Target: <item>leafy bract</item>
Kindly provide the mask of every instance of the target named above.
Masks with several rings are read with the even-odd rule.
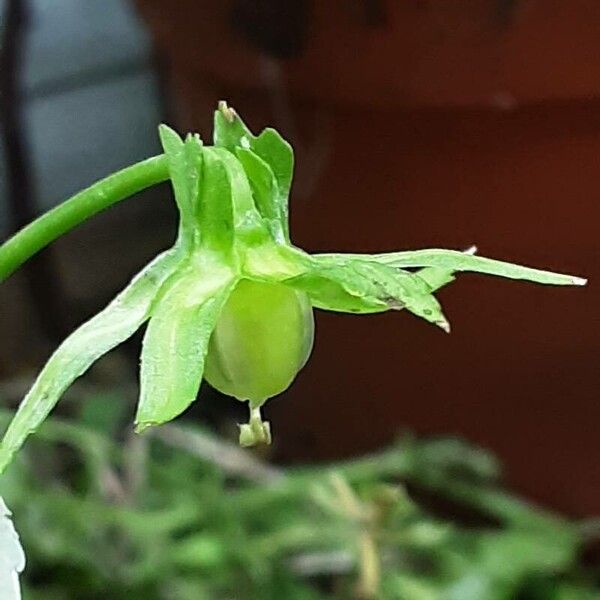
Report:
[[[290,144],[282,138],[276,130],[271,128],[266,128],[261,133],[251,144],[250,148],[270,166],[275,176],[279,192],[280,202],[284,203],[285,213],[287,216],[287,199],[289,196],[293,174],[294,160],[293,150]]]
[[[337,312],[360,314],[370,314],[388,311],[390,307],[384,302],[369,296],[361,285],[348,286],[341,283],[344,278],[340,268],[337,278],[333,268],[326,271],[311,271],[286,280],[287,284],[298,290],[306,293],[309,297],[313,306],[319,309]]]
[[[268,231],[263,222],[255,204],[251,187],[243,167],[233,154],[224,148],[214,148],[206,151],[215,155],[220,161],[226,175],[231,197],[234,225],[239,238],[246,244],[254,244],[269,241]]]
[[[277,186],[273,172],[267,163],[252,151],[245,148],[236,148],[236,156],[244,168],[250,184],[256,206],[269,228],[274,240],[281,243],[285,242],[287,234],[285,227],[287,217],[277,195]]]
[[[199,220],[203,225],[199,232],[201,248],[213,252],[229,255],[232,251],[234,239],[233,205],[232,192],[226,168],[220,157],[212,149],[204,149],[203,154],[202,175],[202,186],[199,197]]]
[[[174,130],[163,124],[159,128],[159,135],[168,161],[169,173],[177,206],[180,214],[180,240],[193,245],[195,229],[194,224],[197,218],[198,206],[199,180],[201,171],[202,149],[202,143],[198,135],[189,135],[184,142]]]
[[[346,266],[346,270],[368,282],[369,288],[374,291],[377,298],[386,302],[391,309],[400,309],[404,308],[417,316],[446,330],[449,328],[448,323],[442,312],[441,307],[433,295],[430,287],[419,275],[371,262],[355,260],[349,262]]]
[[[312,257],[310,271],[306,274],[290,280],[290,284],[306,292],[317,307],[327,310],[357,313],[371,313],[394,309],[398,310],[405,308],[412,313],[447,330],[449,326],[439,304],[432,293],[433,289],[426,280],[417,274],[397,269],[365,259],[342,260],[337,256]]]
[[[559,274],[478,256],[468,252],[440,249],[426,249],[420,250],[368,255],[364,254],[321,254],[314,257],[323,260],[334,260],[346,264],[356,259],[363,260],[396,268],[425,267],[434,267],[454,272],[469,271],[498,276],[512,279],[525,280],[548,285],[585,285],[586,279],[569,275]]]
[[[156,304],[144,338],[141,360],[141,389],[136,421],[137,431],[142,430],[151,425],[161,424],[174,418],[186,409],[196,398],[203,375],[204,363],[210,337],[221,311],[233,286],[233,277],[226,269],[214,269],[214,265],[191,264],[168,283],[168,288]]]
[[[269,211],[272,212],[271,208],[275,208],[280,218],[280,224],[285,240],[289,241],[288,206],[288,201],[293,174],[294,162],[293,150],[290,144],[280,136],[278,132],[271,128],[266,128],[257,136],[253,135],[234,109],[221,102],[214,118],[214,140],[215,146],[221,146],[237,154],[240,149],[250,151],[262,160],[270,169],[273,174],[275,185]],[[246,169],[251,161],[246,152],[245,161],[240,157]],[[258,206],[264,217],[269,218],[269,214],[262,213],[262,207]],[[248,174],[252,180],[255,175]]]
[[[141,272],[130,283],[106,308],[67,337],[50,358],[23,400],[4,437],[0,449],[0,472],[4,469],[29,434],[36,430],[61,397],[65,390],[99,358],[132,335],[149,317],[156,294],[169,276],[175,271],[180,259],[180,255],[173,250],[160,255]]]
[[[455,280],[455,276],[452,270],[435,267],[429,267],[418,270],[416,273],[421,279],[427,283],[432,292],[434,292]]]

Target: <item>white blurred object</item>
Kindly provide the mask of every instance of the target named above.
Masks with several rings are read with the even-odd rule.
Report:
[[[23,570],[25,566],[25,555],[20,543],[19,537],[10,518],[11,514],[3,499],[0,496],[0,599],[5,600],[20,600],[21,596],[18,576]]]

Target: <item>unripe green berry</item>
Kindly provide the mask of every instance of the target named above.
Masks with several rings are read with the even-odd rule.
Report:
[[[252,406],[260,406],[265,400],[282,392],[288,388],[309,357],[313,345],[314,325],[312,307],[306,294],[280,283],[241,280],[233,291],[220,316],[211,338],[205,365],[205,377],[213,387],[240,400],[249,400]]]

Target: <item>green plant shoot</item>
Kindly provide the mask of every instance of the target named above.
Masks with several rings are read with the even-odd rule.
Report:
[[[402,309],[449,332],[449,325],[433,292],[453,280],[456,272],[471,271],[553,285],[584,285],[586,280],[475,256],[475,248],[465,252],[436,249],[370,255],[350,254],[309,254],[291,244],[288,223],[288,202],[294,162],[292,147],[270,127],[255,137],[233,109],[222,102],[215,113],[213,146],[205,145],[197,134],[182,138],[165,124],[158,128],[165,156],[154,157],[108,177],[38,219],[0,247],[0,280],[11,274],[20,264],[47,244],[92,215],[139,190],[170,178],[180,218],[178,235],[173,247],[157,257],[102,311],[70,335],[48,360],[6,431],[0,450],[0,470],[4,469],[27,436],[38,428],[68,387],[98,359],[148,322],[141,353],[140,396],[135,421],[137,431],[175,419],[196,399],[203,377],[219,390],[249,403],[250,421],[240,427],[240,444],[250,445],[271,440],[269,424],[261,420],[260,407],[269,398],[285,391],[308,359],[313,343],[313,309],[365,314]]]

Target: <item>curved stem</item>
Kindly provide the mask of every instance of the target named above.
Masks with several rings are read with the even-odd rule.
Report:
[[[99,181],[47,212],[12,236],[0,248],[0,282],[7,278],[27,260],[53,241],[93,216],[120,201],[144,189],[167,180],[169,176],[167,161],[165,155],[159,155],[134,164]]]

